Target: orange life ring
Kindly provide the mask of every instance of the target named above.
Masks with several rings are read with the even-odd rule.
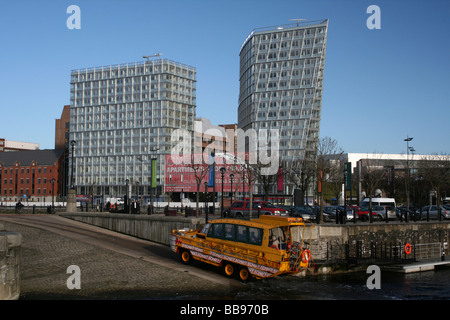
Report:
[[[303,263],[307,263],[309,260],[311,256],[310,250],[306,249],[304,251],[303,249],[302,257],[302,261]]]
[[[411,252],[411,245],[408,243],[407,243],[404,248],[405,252],[405,253],[409,255]]]

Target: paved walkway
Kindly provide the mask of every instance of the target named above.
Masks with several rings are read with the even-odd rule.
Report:
[[[28,300],[39,299],[185,299],[212,299],[216,297],[233,296],[235,288],[195,276],[186,272],[182,272],[133,257],[95,246],[85,242],[72,239],[41,229],[2,221],[0,216],[0,223],[4,225],[6,230],[22,233],[21,285],[21,294],[20,299]],[[66,283],[71,274],[67,274],[67,268],[71,265],[78,265],[81,271],[81,289],[68,289]]]

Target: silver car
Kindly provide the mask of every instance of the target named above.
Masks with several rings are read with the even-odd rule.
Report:
[[[392,219],[394,220],[397,218],[395,208],[393,207],[387,207],[375,205],[373,206],[372,207],[372,212],[375,212],[380,220],[385,220],[386,218],[386,207],[387,209],[388,219]]]
[[[422,220],[427,219],[427,213],[429,210],[429,218],[432,219],[438,219],[438,207],[437,205],[433,205],[431,206],[430,205],[422,207]],[[446,219],[450,219],[450,209],[449,207],[444,205],[440,207],[441,211],[441,214],[442,218]]]

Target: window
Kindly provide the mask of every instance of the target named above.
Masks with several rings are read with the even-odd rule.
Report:
[[[234,203],[233,203],[231,207],[234,208],[238,207],[242,207],[243,205],[243,203],[241,202],[236,202]]]
[[[224,231],[223,230],[223,224],[212,224],[212,225],[208,233],[208,237],[219,238],[223,238]]]
[[[236,240],[240,242],[248,242],[248,228],[245,226],[237,225],[236,228]]]
[[[262,229],[255,228],[251,227],[248,228],[249,236],[249,243],[252,244],[257,245],[261,245],[262,241],[262,233],[263,235]]]
[[[225,240],[228,240],[235,241],[235,225],[231,224],[225,224],[224,226],[225,236]]]

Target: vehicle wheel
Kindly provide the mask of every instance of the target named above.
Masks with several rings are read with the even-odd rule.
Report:
[[[226,262],[224,266],[224,274],[228,277],[230,278],[234,276],[235,271],[235,267],[234,264],[230,263],[231,262]]]
[[[180,252],[180,258],[182,263],[186,265],[191,264],[193,260],[191,253],[187,250],[184,250]]]
[[[369,220],[368,219],[369,217],[367,215],[363,215],[360,217],[361,221],[365,222]]]
[[[246,267],[241,267],[239,271],[239,279],[243,282],[249,282],[247,281],[251,280],[252,276]]]
[[[243,218],[243,214],[241,213],[236,213],[235,217],[238,218]]]

